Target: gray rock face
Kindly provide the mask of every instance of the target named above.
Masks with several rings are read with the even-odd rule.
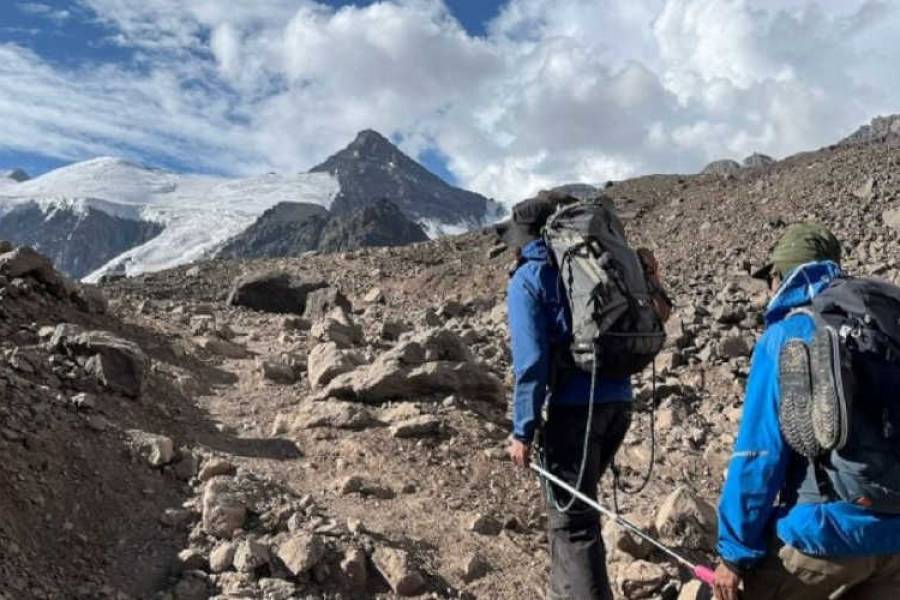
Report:
[[[357,208],[345,214],[337,214],[330,219],[323,230],[318,250],[325,252],[335,252],[348,251],[364,247],[376,247],[405,245],[413,243],[427,241],[428,237],[420,226],[408,218],[394,202],[384,199],[378,199],[369,204]]]
[[[49,215],[35,203],[29,203],[15,208],[0,218],[0,239],[8,239],[18,244],[31,246],[49,258],[57,269],[74,278],[84,277],[118,255],[155,237],[163,230],[163,226],[156,223],[119,218],[90,208],[83,214],[70,209],[53,211]]]
[[[844,145],[895,141],[900,140],[900,114],[875,117],[870,123],[861,127],[851,135],[841,140],[840,144]]]
[[[241,306],[262,312],[302,315],[305,309],[307,296],[311,291],[321,288],[324,284],[316,283],[305,283],[297,280],[282,272],[268,272],[240,277],[234,283],[226,302],[231,306]]]
[[[449,223],[464,222],[479,225],[485,222],[493,210],[492,203],[485,197],[449,185],[407,156],[380,134],[370,129],[359,133],[357,137],[350,145],[311,170],[313,172],[328,172],[339,180],[341,191],[335,200],[332,209],[335,213],[347,213],[383,198],[391,199],[409,219],[434,219]]]
[[[731,159],[724,159],[714,161],[708,164],[702,169],[701,174],[711,174],[723,176],[733,175],[737,173],[741,170],[741,166],[738,162]]]
[[[227,243],[218,253],[218,258],[254,258],[298,256],[306,252],[318,250],[323,229],[329,218],[328,210],[319,205],[304,203],[280,203],[262,214],[250,227]]]
[[[742,162],[743,167],[748,168],[758,168],[765,167],[774,163],[774,159],[766,154],[754,153],[745,158]]]
[[[384,199],[379,199],[345,212],[329,212],[322,207],[306,204],[283,203],[266,212],[249,228],[229,241],[218,254],[218,258],[296,257],[312,251],[331,252],[349,251],[366,247],[399,246],[428,240],[427,236],[420,226],[411,220],[393,203]]]
[[[56,328],[50,341],[51,346],[64,349],[73,356],[90,356],[85,365],[86,371],[90,373],[107,388],[133,398],[140,396],[149,361],[139,346],[105,331],[82,331],[78,328],[67,324],[62,324]]]
[[[4,170],[0,170],[0,179],[9,179],[17,182],[21,182],[29,180],[30,176],[22,169],[14,168],[15,169]]]

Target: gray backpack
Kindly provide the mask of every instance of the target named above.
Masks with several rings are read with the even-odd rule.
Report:
[[[570,311],[572,327],[571,356],[577,368],[607,377],[624,378],[645,368],[661,350],[665,341],[664,325],[655,305],[655,295],[663,294],[647,276],[640,255],[629,246],[622,224],[615,213],[611,199],[601,198],[561,206],[548,220],[542,233],[559,271],[561,285]]]
[[[880,512],[900,514],[900,359],[900,288],[883,281],[840,277],[814,298],[810,306],[799,310],[812,317],[816,325],[815,337],[806,349],[810,367],[808,400],[798,402],[782,401],[780,409],[781,428],[789,444],[809,460],[807,475],[799,490],[799,501],[804,502],[843,500]],[[782,369],[791,369],[782,350]]]

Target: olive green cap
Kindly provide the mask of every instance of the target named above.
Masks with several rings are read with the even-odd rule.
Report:
[[[788,227],[773,249],[768,263],[754,274],[753,277],[767,279],[773,274],[784,275],[797,266],[811,262],[829,260],[839,264],[841,260],[841,244],[832,232],[822,225],[814,223],[798,223]]]

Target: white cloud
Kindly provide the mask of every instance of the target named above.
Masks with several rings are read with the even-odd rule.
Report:
[[[900,25],[900,5],[870,0],[818,3],[799,0],[510,0],[482,37],[469,36],[440,0],[386,0],[361,7],[329,8],[311,0],[274,0],[223,3],[217,0],[80,0],[81,5],[114,30],[117,42],[138,51],[135,63],[62,71],[21,47],[0,45],[0,146],[74,159],[98,153],[143,154],[233,173],[306,169],[347,143],[359,129],[371,127],[402,138],[404,149],[415,154],[432,145],[449,158],[449,168],[466,187],[512,202],[542,187],[570,181],[598,182],[653,171],[697,171],[708,160],[760,151],[779,156],[832,142],[878,113],[899,111],[900,89],[893,64]]]
[[[16,5],[21,12],[32,15],[43,17],[60,24],[68,20],[71,16],[70,11],[62,9],[56,9],[49,5],[37,2],[18,2]]]

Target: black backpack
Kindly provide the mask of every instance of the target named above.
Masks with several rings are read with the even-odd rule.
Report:
[[[799,310],[813,317],[820,343],[814,339],[809,349],[810,367],[820,372],[811,376],[813,384],[820,377],[828,377],[834,393],[820,399],[813,389],[809,407],[785,409],[783,401],[780,417],[782,429],[789,444],[809,459],[808,473],[799,491],[799,501],[816,502],[840,499],[880,512],[900,514],[900,288],[884,281],[844,277],[837,279],[813,299],[810,306]]]
[[[577,368],[611,378],[627,377],[644,369],[662,349],[665,341],[664,325],[655,303],[657,298],[665,295],[648,276],[639,254],[628,245],[623,226],[614,211],[611,199],[601,197],[562,206],[548,219],[543,231],[543,236],[559,271],[561,285],[570,310],[572,325],[571,357]]]

